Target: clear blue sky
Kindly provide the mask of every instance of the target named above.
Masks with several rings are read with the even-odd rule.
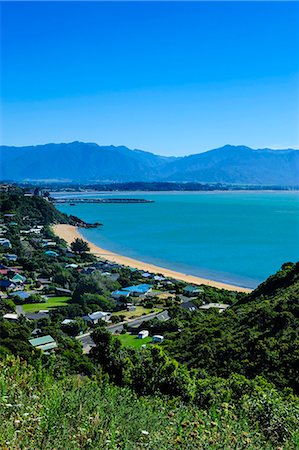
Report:
[[[277,148],[298,147],[299,99],[298,75],[299,63],[299,4],[292,2],[192,2],[188,3],[138,2],[127,3],[77,2],[25,3],[2,3],[2,143],[8,145],[23,145],[80,140],[105,145],[125,145],[167,155],[179,155],[200,152],[227,144]]]

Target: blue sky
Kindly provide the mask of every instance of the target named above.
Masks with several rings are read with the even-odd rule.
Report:
[[[292,2],[131,2],[52,2],[12,3],[2,3],[2,90],[2,143],[8,145],[26,145],[79,140],[104,145],[124,145],[166,155],[180,155],[200,152],[227,144],[277,148],[299,147],[299,81],[299,4]]]

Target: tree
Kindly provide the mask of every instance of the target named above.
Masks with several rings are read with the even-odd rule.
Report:
[[[71,249],[76,253],[81,254],[89,251],[90,250],[89,246],[87,242],[79,238],[76,238],[74,242],[71,243]]]

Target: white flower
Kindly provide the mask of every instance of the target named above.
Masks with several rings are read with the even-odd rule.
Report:
[[[144,435],[149,435],[149,432],[145,430],[141,430],[141,433]]]

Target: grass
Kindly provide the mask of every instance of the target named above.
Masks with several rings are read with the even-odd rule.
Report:
[[[42,303],[25,304],[23,305],[22,306],[25,312],[30,313],[38,312],[40,310],[47,309],[51,309],[59,307],[67,306],[68,302],[71,298],[66,296],[59,297],[55,296],[57,297],[49,297],[47,301]]]
[[[148,344],[152,342],[152,338],[151,337],[147,337],[142,339],[138,339],[138,337],[139,336],[128,333],[124,334],[117,335],[123,345],[129,347],[141,348],[143,344]]]
[[[297,431],[283,443],[273,444],[262,434],[258,423],[253,426],[244,414],[239,414],[225,404],[203,409],[190,405],[185,405],[178,401],[170,401],[162,397],[138,397],[128,389],[78,376],[68,376],[58,380],[54,379],[49,370],[34,368],[9,357],[7,361],[0,361],[0,448],[4,450],[54,450],[97,450],[101,449],[114,450],[230,450],[296,450],[298,442]]]
[[[121,315],[125,316],[126,319],[136,318],[146,314],[154,313],[162,311],[162,309],[160,308],[145,308],[142,306],[136,306],[136,310],[134,311],[128,311],[124,310],[122,311],[118,311],[112,314],[113,315],[117,316]]]

